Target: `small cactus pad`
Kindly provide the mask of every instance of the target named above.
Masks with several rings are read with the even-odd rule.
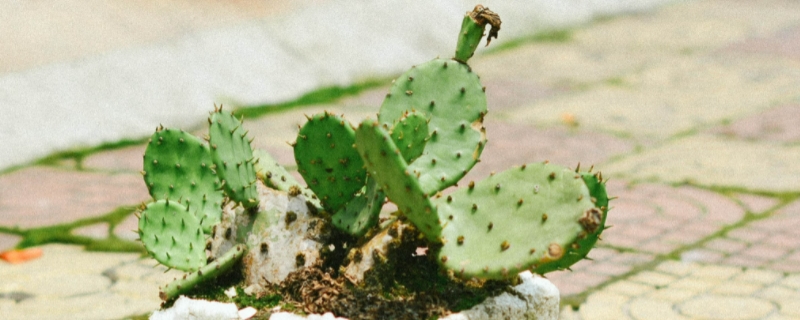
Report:
[[[336,212],[356,194],[365,185],[366,172],[363,166],[363,161],[353,147],[355,140],[355,133],[350,123],[338,116],[326,112],[310,118],[300,130],[293,150],[299,173],[303,176],[308,186],[322,201],[324,207],[331,212]]]
[[[209,116],[209,141],[218,176],[222,180],[223,187],[228,197],[248,208],[256,207],[258,202],[255,184],[256,176],[253,164],[253,157],[250,142],[247,138],[247,133],[242,127],[242,122],[231,114],[222,112],[221,108]]]
[[[447,196],[443,196],[435,200],[441,220],[446,223],[443,232],[444,244],[439,253],[439,261],[460,276],[493,279],[509,278],[526,269],[539,273],[562,260],[569,249],[588,234],[580,221],[587,213],[591,214],[597,210],[592,202],[590,192],[580,174],[556,165],[538,163],[510,169],[479,182],[462,188]]]
[[[382,124],[390,126],[404,117],[407,113],[415,110],[429,120],[428,126],[429,136],[423,155],[409,165],[410,172],[422,174],[419,178],[422,189],[426,194],[432,194],[458,182],[477,162],[486,142],[483,118],[487,111],[486,97],[477,75],[471,71],[469,66],[453,60],[435,59],[411,69],[395,80],[380,109],[379,120]]]
[[[467,12],[462,22],[461,31],[459,34],[458,42],[454,59],[466,63],[468,59],[472,57],[476,49],[484,35],[485,26],[490,23],[491,27],[487,40],[487,47],[493,38],[497,38],[501,23],[500,16],[488,9],[478,4],[471,12]]]
[[[393,140],[403,156],[406,163],[411,163],[423,153],[429,134],[428,129],[428,121],[425,116],[416,112],[408,112],[394,125],[391,131],[391,135]]]
[[[376,122],[369,120],[364,120],[356,131],[356,148],[366,164],[370,177],[375,179],[378,184],[386,194],[390,200],[396,204],[398,208],[426,237],[430,241],[440,243],[441,225],[435,209],[431,204],[430,198],[422,190],[416,177],[410,173],[404,159],[387,132]]]
[[[564,258],[556,262],[539,266],[536,270],[540,274],[556,270],[563,270],[585,258],[598,240],[600,235],[604,231],[608,210],[608,198],[604,184],[600,180],[601,175],[595,175],[588,173],[581,173],[582,178],[587,186],[596,210],[586,211],[579,221],[580,222],[586,235],[578,238],[575,243],[567,248]]]
[[[181,294],[188,292],[197,285],[208,280],[215,279],[229,270],[244,256],[247,251],[245,244],[239,244],[230,249],[223,255],[214,260],[213,262],[202,267],[195,272],[192,272],[181,278],[176,279],[172,282],[166,285],[159,293],[160,298],[164,301],[168,301],[176,298]]]
[[[320,208],[321,204],[319,200],[309,188],[301,186],[297,180],[267,152],[256,148],[253,153],[256,160],[254,164],[257,176],[267,186],[276,190],[288,192],[294,187],[298,187],[306,200],[310,202],[315,206]]]
[[[198,219],[190,213],[186,207],[175,201],[163,200],[158,200],[147,205],[141,213],[139,221],[139,234],[142,242],[150,255],[162,264],[168,267],[186,271],[195,270],[206,264],[205,241]]]
[[[332,216],[332,224],[339,229],[356,237],[361,237],[378,222],[378,218],[386,196],[379,189],[375,180],[367,177],[367,183],[366,190],[344,206],[339,212]]]
[[[183,131],[168,129],[159,129],[152,135],[145,151],[143,165],[143,177],[151,195],[155,199],[171,199],[178,200],[184,205],[189,207],[190,212],[199,219],[205,232],[210,232],[210,227],[219,222],[222,212],[223,192],[219,190],[221,185],[213,168],[213,161],[209,147],[196,137]]]

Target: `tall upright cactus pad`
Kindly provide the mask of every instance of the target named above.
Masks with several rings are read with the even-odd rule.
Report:
[[[459,35],[456,51],[454,59],[466,63],[468,59],[472,57],[484,34],[483,33],[487,24],[492,25],[487,40],[487,47],[493,38],[497,38],[500,29],[501,21],[498,15],[487,8],[478,4],[471,12],[467,12],[462,22],[461,31]]]
[[[424,193],[431,194],[457,183],[477,162],[486,142],[483,118],[487,111],[486,96],[477,75],[466,65],[450,59],[436,59],[410,69],[395,80],[380,109],[379,121],[389,127],[404,117],[408,112],[415,111],[427,118],[430,135],[422,155],[409,165],[410,172],[420,175],[419,180]]]
[[[395,144],[399,149],[406,163],[411,163],[423,153],[425,147],[429,136],[428,125],[428,119],[422,114],[413,111],[405,113],[392,128],[390,134]]]
[[[211,226],[219,222],[222,212],[223,191],[219,190],[220,183],[215,172],[212,168],[214,164],[209,147],[196,137],[183,131],[168,129],[159,129],[152,135],[145,151],[143,165],[143,176],[149,192],[154,199],[170,199],[178,201],[189,208],[190,212],[199,219],[205,232],[210,232]]]
[[[356,148],[366,164],[370,177],[374,178],[390,200],[396,204],[398,208],[426,237],[430,241],[440,243],[441,223],[431,202],[429,197],[422,189],[415,175],[410,172],[402,155],[388,133],[376,121],[364,120],[356,131]]]
[[[198,219],[189,212],[188,208],[175,201],[165,200],[158,200],[147,205],[141,213],[139,221],[139,232],[140,238],[149,254],[162,264],[171,268],[187,271],[195,270],[206,264],[205,239]]]
[[[510,169],[460,189],[450,195],[435,200],[440,217],[446,223],[443,230],[444,244],[439,253],[439,259],[446,268],[451,269],[461,276],[494,279],[509,278],[526,269],[539,273],[569,266],[564,264],[569,249],[580,245],[591,229],[583,222],[586,215],[596,215],[598,210],[592,201],[592,196],[581,174],[555,165],[538,163]]]
[[[224,113],[221,108],[210,114],[209,120],[209,141],[218,176],[222,181],[223,187],[228,197],[248,208],[252,208],[258,206],[258,199],[255,184],[256,176],[253,164],[253,156],[250,142],[247,138],[247,133],[242,127],[242,122],[229,113]]]
[[[322,201],[324,207],[331,212],[336,212],[356,194],[365,184],[366,172],[363,166],[363,161],[353,147],[355,140],[355,133],[350,123],[338,116],[326,112],[311,117],[299,131],[297,140],[294,146],[294,154],[298,167],[298,172],[302,175],[309,187]]]
[[[337,228],[354,236],[359,237],[363,236],[368,230],[377,224],[380,212],[386,197],[384,193],[379,189],[376,181],[368,176],[366,186],[364,192],[359,194],[344,206],[335,214],[331,217],[332,223]]]

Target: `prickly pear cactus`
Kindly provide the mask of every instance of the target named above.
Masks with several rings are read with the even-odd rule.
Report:
[[[440,263],[462,276],[495,279],[511,277],[524,270],[529,269],[536,273],[562,269],[577,261],[569,258],[568,251],[581,248],[582,241],[602,230],[605,212],[595,205],[592,194],[584,181],[583,175],[556,165],[537,163],[514,168],[492,176],[477,183],[470,182],[469,186],[435,200],[440,218],[446,222],[443,230],[444,244],[439,253]],[[587,250],[592,246],[583,245]]]
[[[242,127],[242,122],[230,113],[224,113],[220,108],[214,111],[209,118],[209,141],[218,176],[222,181],[223,188],[228,197],[248,208],[256,207],[258,203],[255,184],[257,178],[253,164],[254,160],[250,143],[247,137],[247,133]]]
[[[365,191],[359,194],[349,202],[338,212],[331,217],[332,224],[337,228],[356,237],[361,237],[371,228],[377,224],[380,212],[385,200],[385,194],[379,188],[375,180],[368,176]]]
[[[150,255],[162,264],[168,267],[186,271],[196,270],[206,264],[205,239],[198,219],[190,213],[188,208],[175,201],[163,200],[158,200],[147,205],[141,213],[139,221],[139,231],[140,239]]]
[[[398,122],[394,124],[390,132],[391,137],[395,144],[399,149],[406,163],[411,163],[422,155],[429,137],[428,126],[428,119],[422,114],[415,111],[404,114]]]
[[[290,192],[294,187],[299,188],[301,193],[305,196],[306,201],[308,201],[317,208],[321,208],[321,203],[311,189],[301,186],[299,182],[282,166],[270,155],[266,152],[262,150],[254,150],[253,153],[256,160],[254,164],[258,178],[268,187],[285,192]]]
[[[336,212],[344,206],[365,185],[366,172],[363,167],[363,162],[353,147],[355,133],[350,123],[338,116],[326,112],[311,117],[305,125],[300,129],[294,149],[294,153],[299,172],[307,182],[308,186],[322,201],[324,207],[331,212]]]
[[[199,220],[205,232],[209,232],[211,227],[220,221],[223,196],[216,173],[213,169],[213,160],[209,147],[196,137],[181,130],[166,129],[160,128],[152,135],[145,151],[143,165],[143,177],[151,195],[155,199],[169,199],[182,203]]]
[[[360,124],[356,132],[356,147],[359,153],[364,160],[370,176],[376,179],[379,185],[386,194],[398,207],[401,212],[432,242],[438,242],[442,226],[434,208],[431,204],[429,196],[423,191],[416,176],[410,172],[402,155],[389,135],[376,121],[366,120]]]
[[[453,185],[467,173],[477,162],[486,142],[485,132],[483,126],[483,118],[487,111],[486,96],[477,75],[466,65],[450,59],[436,59],[411,69],[395,80],[380,109],[379,122],[391,126],[413,110],[427,118],[429,137],[422,155],[409,165],[409,171],[420,175],[420,184],[425,194],[431,194]]]

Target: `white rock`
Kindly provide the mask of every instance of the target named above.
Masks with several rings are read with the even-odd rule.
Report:
[[[257,312],[256,308],[251,307],[247,307],[238,311],[238,316],[239,314],[240,319],[246,320],[252,318]]]
[[[504,293],[496,297],[492,297],[468,310],[441,319],[444,320],[467,320],[500,319],[516,319],[557,320],[559,315],[560,294],[557,288],[550,281],[539,276],[535,276],[528,271],[519,274],[521,283],[513,288],[516,294]]]
[[[224,303],[202,300],[194,300],[181,295],[171,308],[161,311],[156,311],[150,316],[149,320],[236,320],[240,319],[239,315],[239,311],[235,304],[231,303]]]
[[[306,316],[297,315],[292,313],[286,312],[278,312],[280,313],[275,313],[270,316],[269,320],[348,320],[345,318],[336,317],[331,313],[326,313],[322,315],[313,314]]]

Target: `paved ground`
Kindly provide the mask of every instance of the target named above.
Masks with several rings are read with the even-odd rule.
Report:
[[[616,196],[603,242],[589,255],[595,260],[579,262],[572,271],[547,275],[561,290],[563,301],[571,304],[561,312],[564,319],[800,319],[800,162],[800,3],[789,0],[741,1],[707,0],[676,3],[654,12],[602,20],[572,31],[563,41],[532,43],[478,57],[471,64],[486,86],[491,110],[486,119],[489,142],[481,162],[466,179],[477,179],[515,164],[545,160],[569,166],[592,164],[610,178],[609,193]],[[137,145],[24,168],[0,176],[0,227],[0,249],[11,247],[38,228],[66,223],[73,242],[89,243],[81,239],[131,239],[135,221],[125,209],[149,198],[138,174],[143,146]],[[21,318],[116,318],[148,312],[158,306],[157,287],[175,274],[161,272],[152,260],[138,260],[136,254],[87,253],[76,246],[45,244],[43,258],[23,265],[0,265],[0,314]],[[306,115],[325,109],[343,113],[353,122],[375,113],[387,88],[378,88],[326,105],[308,107],[248,120],[245,125],[256,138],[255,146],[268,150],[283,164],[293,163],[288,144]],[[87,219],[102,216],[101,222]]]

